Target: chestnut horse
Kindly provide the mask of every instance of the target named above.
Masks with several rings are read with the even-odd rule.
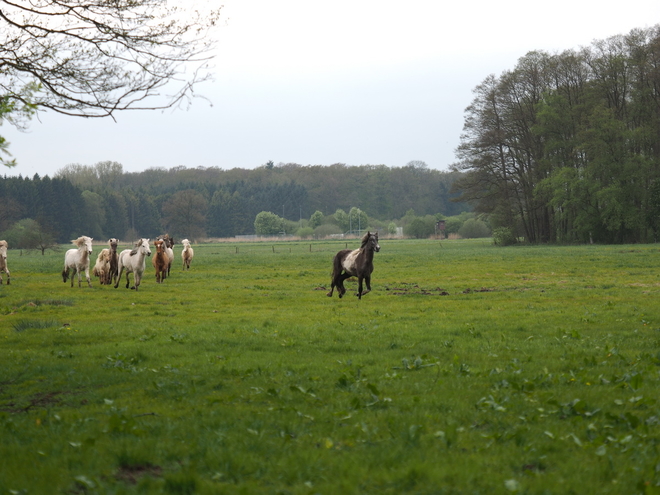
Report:
[[[156,282],[161,284],[163,280],[164,281],[167,276],[167,272],[169,264],[169,259],[166,252],[166,248],[165,241],[158,238],[154,243],[156,249],[156,253],[152,259],[152,263],[155,269]]]
[[[344,280],[353,276],[358,277],[358,291],[357,295],[359,299],[365,294],[371,291],[370,280],[373,269],[373,258],[375,252],[379,252],[380,248],[378,241],[378,233],[373,233],[367,232],[362,239],[360,248],[355,250],[345,249],[338,252],[333,259],[333,269],[331,285],[331,290],[327,294],[328,297],[332,297],[335,286],[340,299],[345,294],[346,290],[343,284]],[[367,289],[363,292],[363,280]]]

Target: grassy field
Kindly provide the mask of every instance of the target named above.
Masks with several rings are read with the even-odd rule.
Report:
[[[381,252],[376,254],[371,293],[363,297],[327,298],[332,257],[346,242],[223,243],[197,246],[191,272],[182,272],[179,245],[171,277],[158,286],[150,262],[139,292],[100,285],[95,279],[92,289],[62,283],[63,252],[49,254],[9,252],[12,284],[0,286],[0,494],[261,493],[303,494],[422,493],[660,494],[660,418],[658,396],[660,361],[660,249],[659,245],[495,248],[487,241],[431,241],[381,240]],[[345,284],[352,294],[357,286],[352,279]]]

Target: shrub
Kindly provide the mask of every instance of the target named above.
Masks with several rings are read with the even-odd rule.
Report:
[[[314,229],[310,227],[304,227],[297,230],[295,235],[301,238],[308,238],[313,236],[314,234]]]
[[[314,237],[321,238],[336,234],[340,234],[344,231],[337,225],[327,223],[329,224],[324,224],[314,229]]]
[[[492,234],[490,230],[486,223],[481,220],[475,219],[467,219],[460,228],[458,232],[461,237],[466,238],[479,238],[488,237]]]
[[[404,232],[407,236],[420,239],[425,238],[432,236],[435,232],[435,225],[433,220],[428,221],[424,218],[416,217],[409,222],[404,228]]]
[[[505,246],[512,245],[517,243],[517,238],[513,234],[510,228],[506,227],[499,227],[494,229],[492,235],[493,239],[493,243],[498,246]]]

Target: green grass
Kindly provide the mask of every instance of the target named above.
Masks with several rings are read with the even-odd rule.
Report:
[[[332,255],[347,242],[228,243],[196,246],[191,272],[182,272],[178,254],[171,277],[158,286],[149,264],[139,292],[93,284],[93,289],[61,283],[62,254],[8,254],[13,284],[0,286],[0,493],[536,493],[657,493],[660,489],[660,417],[657,399],[660,365],[660,249],[657,245],[495,248],[485,241],[381,241],[370,293],[358,302],[355,281],[348,281],[346,298],[327,298]]]

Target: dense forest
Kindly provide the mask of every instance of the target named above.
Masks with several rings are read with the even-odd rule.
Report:
[[[531,52],[521,58],[513,69],[496,76],[488,76],[474,91],[474,100],[466,110],[464,131],[458,151],[459,162],[452,169],[466,173],[453,186],[462,193],[461,198],[474,204],[476,213],[488,214],[492,226],[504,228],[530,242],[599,242],[603,243],[644,242],[656,240],[660,227],[660,27],[656,26],[593,42],[590,46],[557,54]]]
[[[101,162],[92,166],[72,164],[61,169],[52,177],[0,177],[0,195],[3,199],[3,207],[0,211],[0,235],[22,220],[35,221],[59,242],[64,243],[84,233],[97,239],[153,237],[167,231],[179,238],[228,237],[255,233],[255,219],[260,212],[270,212],[287,222],[277,229],[292,235],[300,226],[307,226],[314,215],[313,227],[319,227],[324,215],[336,224],[335,229],[344,229],[335,213],[359,209],[368,224],[386,224],[412,214],[422,216],[436,215],[453,216],[470,209],[468,205],[451,201],[456,194],[450,192],[453,183],[462,173],[431,170],[422,162],[412,162],[404,167],[331,165],[327,166],[308,166],[268,163],[256,169],[185,168],[151,169],[137,173],[125,173],[121,164],[114,162]]]

